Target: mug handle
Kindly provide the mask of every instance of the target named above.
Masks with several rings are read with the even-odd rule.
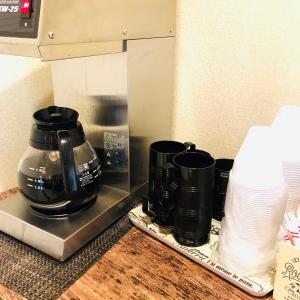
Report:
[[[176,177],[177,168],[172,164],[170,163],[168,163],[164,165],[162,169],[162,182],[163,188],[169,191],[174,191],[176,190],[178,186],[177,182]]]
[[[187,148],[187,151],[190,152],[195,152],[196,148],[196,145],[193,143],[189,142],[185,142],[184,144]]]
[[[148,214],[149,210],[149,202],[150,200],[148,196],[144,195],[143,197],[142,195],[142,211],[146,214]]]
[[[150,197],[145,195],[143,196],[142,197],[142,211],[147,215],[153,220],[157,219],[156,218],[156,215],[154,211],[149,208],[150,204]]]

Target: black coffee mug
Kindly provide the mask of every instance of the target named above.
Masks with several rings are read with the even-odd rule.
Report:
[[[195,145],[191,143],[182,143],[174,141],[158,141],[150,145],[149,179],[149,195],[143,199],[143,212],[149,215],[156,224],[166,227],[172,226],[174,222],[173,218],[173,214],[175,206],[175,188],[170,186],[167,190],[164,188],[162,180],[163,172],[163,166],[168,163],[172,162],[173,157],[177,154],[195,150]]]
[[[221,221],[224,216],[224,210],[226,195],[227,187],[229,179],[229,173],[233,166],[234,160],[230,159],[218,159],[216,160],[215,171],[215,191],[213,207],[213,218],[219,221]]]
[[[174,156],[173,160],[173,164],[167,164],[164,168],[164,183],[166,189],[176,186],[176,203],[174,229],[174,235],[176,240],[181,244],[188,246],[199,246],[208,242],[211,227],[213,199],[215,178],[215,162],[214,158],[208,155],[197,152],[190,152]]]

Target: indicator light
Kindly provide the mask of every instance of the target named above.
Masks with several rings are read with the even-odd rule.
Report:
[[[20,10],[23,15],[28,16],[30,15],[31,9],[31,4],[32,0],[21,0]]]

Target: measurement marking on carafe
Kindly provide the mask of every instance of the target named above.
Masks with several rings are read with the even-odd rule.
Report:
[[[33,188],[35,186],[28,184],[26,185]]]
[[[45,167],[41,167],[37,168],[28,167],[28,169],[32,171],[41,173],[42,174],[46,174],[46,168]]]
[[[30,178],[28,178],[26,179],[33,182],[34,180]]]
[[[99,172],[100,166],[98,166],[94,171],[93,169],[93,173],[96,173],[98,170]]]

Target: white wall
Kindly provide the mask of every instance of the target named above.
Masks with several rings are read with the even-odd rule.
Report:
[[[17,168],[19,160],[26,148],[29,142],[29,138],[32,122],[32,113],[38,109],[52,103],[52,86],[50,68],[48,64],[35,59],[1,55],[0,58],[0,192],[17,186]]]
[[[234,157],[249,127],[255,124],[270,124],[279,107],[284,103],[300,104],[300,1],[256,0],[241,1],[233,0],[178,0],[178,23],[176,89],[175,95],[176,99],[174,111],[174,139],[196,141],[200,148],[207,149],[217,157]]]

